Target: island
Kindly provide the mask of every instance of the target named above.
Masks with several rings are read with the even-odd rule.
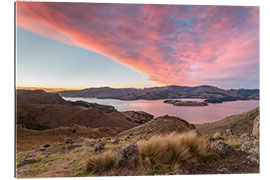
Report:
[[[164,103],[171,104],[175,106],[207,106],[209,105],[205,102],[189,101],[173,100],[165,100]]]

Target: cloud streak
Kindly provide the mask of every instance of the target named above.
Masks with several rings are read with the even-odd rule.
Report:
[[[17,2],[17,25],[31,31],[67,44],[93,50],[107,56],[112,58],[120,63],[128,66],[137,71],[147,74],[149,79],[163,85],[173,84],[182,85],[188,85],[211,84],[225,87],[234,84],[243,85],[243,81],[254,83],[258,79],[259,53],[259,7],[199,6],[147,5],[109,4],[83,3],[65,3]]]

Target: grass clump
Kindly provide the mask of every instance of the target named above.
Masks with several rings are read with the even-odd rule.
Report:
[[[217,132],[213,134],[213,138],[216,139],[220,139],[221,138],[221,134],[218,132]]]
[[[116,158],[115,153],[111,151],[106,151],[106,152],[99,154],[93,156],[88,159],[87,164],[87,171],[89,171],[91,173],[102,173],[107,171],[114,167],[114,163]]]
[[[188,133],[182,134],[172,133],[167,136],[153,136],[150,140],[143,142],[139,145],[139,153],[142,165],[146,171],[151,174],[159,173],[163,173],[177,171],[182,167],[180,166],[185,166],[192,163],[196,163],[200,158],[210,155],[209,150],[209,144],[206,138],[202,137],[198,137],[195,133]]]

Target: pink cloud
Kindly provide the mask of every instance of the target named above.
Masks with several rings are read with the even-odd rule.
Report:
[[[96,51],[132,68],[137,71],[147,74],[150,80],[166,85],[170,84],[189,85],[211,84],[222,86],[231,80],[240,82],[248,78],[251,67],[258,67],[259,61],[259,29],[258,25],[259,19],[259,7],[233,7],[211,6],[182,6],[160,5],[136,5],[114,4],[70,3],[59,3],[17,2],[17,25],[21,27],[42,35],[70,45],[76,46]],[[253,77],[258,78],[258,68],[252,71]],[[226,77],[228,81],[223,81]]]

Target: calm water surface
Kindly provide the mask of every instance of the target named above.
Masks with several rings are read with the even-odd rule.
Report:
[[[170,104],[163,103],[164,100],[142,100],[126,101],[111,99],[82,98],[80,97],[76,98],[72,97],[62,97],[66,100],[74,101],[81,100],[88,102],[114,106],[118,111],[126,111],[131,110],[148,112],[156,117],[166,115],[176,116],[186,120],[191,123],[198,124],[217,121],[222,119],[228,116],[238,114],[250,110],[259,106],[259,101],[257,100],[242,101],[224,102],[220,104],[208,104],[208,106],[200,106],[196,107],[184,106],[174,106]],[[203,101],[202,99],[180,99],[183,100],[190,100]]]

